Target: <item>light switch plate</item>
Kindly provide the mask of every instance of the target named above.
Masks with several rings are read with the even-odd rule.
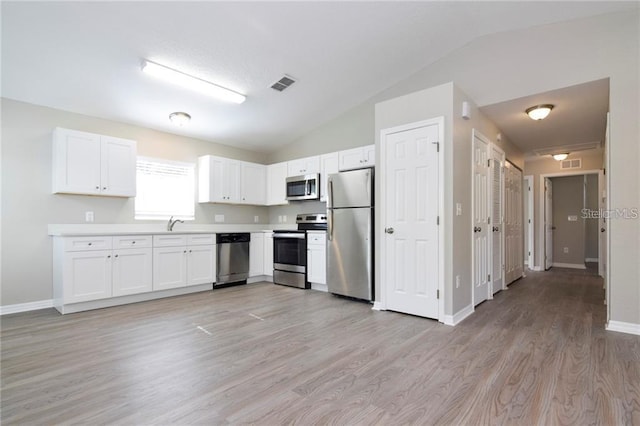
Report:
[[[88,222],[94,222],[94,212],[92,211],[86,211],[85,214],[85,221]]]
[[[254,223],[258,223],[259,221],[259,216],[255,215],[257,216],[254,216]]]
[[[224,222],[225,219],[223,214],[216,214],[214,218],[214,221],[217,222]]]
[[[462,214],[462,204],[460,203],[456,203],[456,216],[461,216]]]

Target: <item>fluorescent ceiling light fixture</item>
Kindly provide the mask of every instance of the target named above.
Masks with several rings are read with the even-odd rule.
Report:
[[[191,116],[187,113],[183,112],[174,112],[169,115],[169,118],[171,122],[181,127],[186,124],[191,120]]]
[[[556,160],[559,161],[565,160],[568,156],[568,153],[558,153],[560,154],[555,154],[551,156]]]
[[[536,120],[541,120],[547,117],[551,111],[554,107],[554,105],[549,104],[540,105],[534,106],[529,108],[525,111],[531,119]]]
[[[229,89],[223,87],[196,77],[191,76],[176,70],[145,60],[142,66],[144,72],[179,86],[211,96],[221,100],[240,104],[245,101],[246,96]]]

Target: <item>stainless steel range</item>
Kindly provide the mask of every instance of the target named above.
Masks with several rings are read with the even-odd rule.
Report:
[[[273,279],[274,283],[306,289],[310,289],[310,284],[307,280],[307,230],[327,230],[327,217],[326,213],[312,213],[310,214],[298,214],[296,220],[298,226],[298,230],[278,231],[274,231],[273,237],[274,251],[274,266]]]

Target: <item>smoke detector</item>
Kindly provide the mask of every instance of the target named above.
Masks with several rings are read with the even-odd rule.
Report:
[[[281,92],[288,88],[289,87],[294,83],[297,81],[292,77],[285,74],[282,78],[271,85],[271,88],[277,91]]]

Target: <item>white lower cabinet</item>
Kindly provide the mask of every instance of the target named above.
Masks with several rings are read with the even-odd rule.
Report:
[[[153,237],[153,290],[162,290],[215,282],[216,277],[216,265],[215,234],[201,234],[187,235],[175,234],[173,235],[157,235]]]
[[[251,233],[250,247],[249,260],[249,277],[259,276],[264,274],[264,233],[260,232]]]
[[[195,246],[189,246],[187,256],[187,286],[196,285],[215,282],[216,278],[216,245],[197,245]]]
[[[270,231],[266,232],[251,232],[250,253],[250,266],[249,277],[265,276],[269,281],[273,274],[273,232]]]
[[[176,247],[159,247],[153,249],[153,290],[161,290],[182,287],[186,286],[187,274],[187,259],[186,246],[180,246]]]
[[[64,303],[73,303],[112,297],[112,273],[111,250],[98,250],[100,251],[70,252],[64,254],[64,266],[62,274],[64,278],[63,291],[63,299]]]
[[[56,308],[69,304],[91,301],[117,296],[141,293],[151,291],[152,257],[150,237],[101,237],[58,237],[54,239],[54,301]]]
[[[269,277],[273,275],[273,232],[266,232],[264,235],[264,257],[263,274]]]
[[[312,283],[312,289],[314,283],[323,285],[324,286],[316,289],[326,290],[325,285],[326,287],[326,233],[323,231],[309,231],[307,238],[307,281]]]
[[[152,290],[152,248],[137,248],[135,249],[121,249],[113,251],[112,266],[112,296],[120,296],[148,292]]]

